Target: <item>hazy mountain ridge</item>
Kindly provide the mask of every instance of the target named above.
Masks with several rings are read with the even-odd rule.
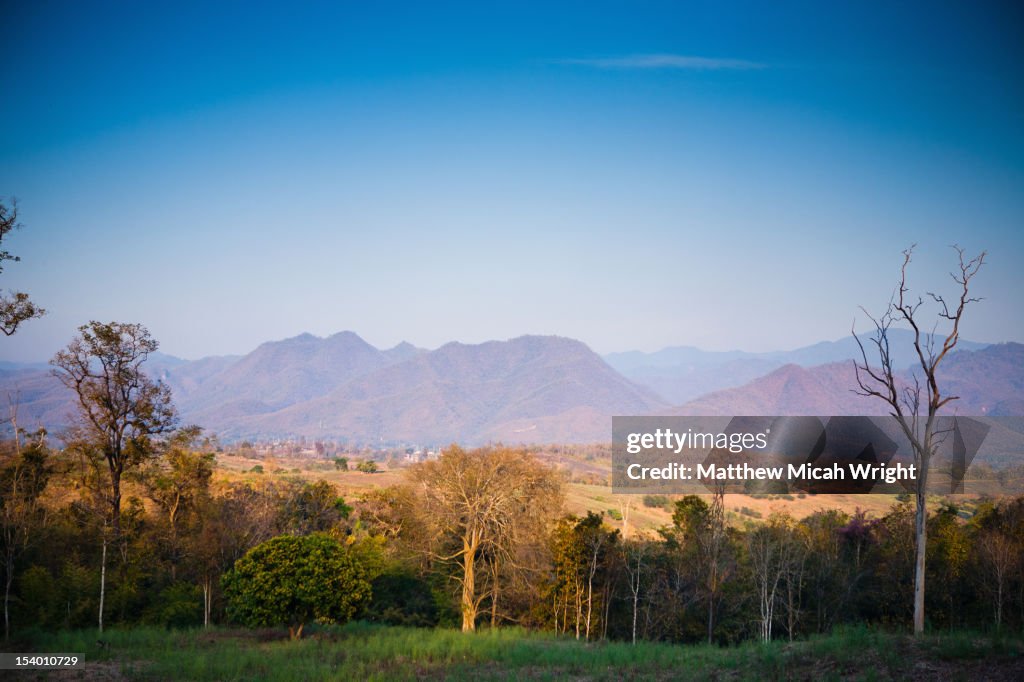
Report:
[[[853,360],[805,368],[791,363],[742,386],[712,392],[676,408],[672,413],[694,415],[868,415],[887,414],[888,410],[883,400],[858,395],[853,389],[857,386]],[[1024,396],[1024,345],[1017,343],[988,345],[981,350],[957,352],[951,355],[940,365],[939,384],[944,395],[957,395],[959,399],[949,404],[945,412],[967,415],[1015,416],[1023,413],[1011,410]],[[910,382],[914,366],[909,366],[897,375],[904,382]]]
[[[681,404],[717,390],[741,386],[780,367],[791,364],[803,367],[810,367],[862,358],[855,338],[851,335],[835,341],[825,341],[792,350],[755,353],[736,350],[728,351],[706,351],[690,346],[669,347],[652,353],[633,351],[607,354],[603,357],[614,368],[632,381],[649,387],[673,403]],[[895,368],[909,367],[916,359],[912,346],[912,332],[904,329],[890,329],[889,334]],[[955,352],[980,350],[990,345],[961,339]],[[860,337],[870,355],[870,334],[861,333]]]
[[[743,385],[710,392],[673,406],[655,391],[623,376],[584,344],[568,338],[532,336],[475,344],[449,343],[431,352],[405,343],[386,350],[377,349],[350,331],[320,338],[307,334],[263,344],[245,356],[207,357],[193,362],[155,353],[147,365],[150,372],[171,386],[183,423],[196,423],[226,439],[292,437],[344,439],[353,442],[477,443],[490,441],[553,442],[607,441],[610,431],[610,416],[618,414],[775,415],[885,414],[883,402],[856,395],[852,361],[806,367],[791,363],[774,368],[771,361],[734,352],[701,361],[703,351],[682,348],[660,356],[667,363],[688,356],[695,368],[690,378],[717,374]],[[953,406],[959,414],[1018,415],[1024,412],[1024,346],[1009,342],[953,354],[943,363],[942,386],[961,397]],[[9,363],[0,369],[0,391],[18,395],[20,426],[59,428],[75,410],[73,396],[40,364],[19,367]],[[821,344],[812,352],[793,351],[798,356],[814,358]],[[644,354],[627,354],[627,358],[643,360]],[[836,353],[837,343],[824,345]]]
[[[519,430],[524,433],[563,431],[556,417],[565,414],[579,424],[581,408],[591,416],[570,433],[570,440],[599,440],[607,437],[609,415],[651,411],[667,406],[658,396],[625,380],[582,343],[564,338],[527,336],[503,342],[492,341],[476,345],[453,343],[344,383],[329,394],[264,415],[250,417],[227,427],[227,433],[296,434],[374,441],[484,442],[495,434]],[[534,429],[521,422],[535,420]]]
[[[715,391],[688,402],[673,410],[674,414],[702,416],[751,415],[874,415],[887,413],[881,400],[858,396],[851,390],[857,385],[852,363],[832,363],[806,369],[796,364],[787,364],[742,386]]]
[[[850,389],[857,386],[853,361],[808,367],[789,364],[743,386],[711,393],[673,409],[672,414],[697,416],[766,415],[796,416],[889,415],[888,405],[881,399],[858,395]],[[979,417],[1022,417],[1024,409],[1024,345],[1017,343],[989,345],[981,350],[954,353],[941,363],[938,381],[943,395],[959,396],[944,408],[940,414]],[[1024,446],[1024,419],[985,420],[991,428],[977,457],[992,464],[1006,465],[1020,463],[1019,454]],[[908,368],[898,375],[904,384],[909,386],[912,368]]]
[[[183,423],[195,423],[228,439],[301,436],[345,439],[358,442],[482,442],[516,433],[529,434],[521,440],[600,440],[606,438],[610,415],[659,411],[669,406],[658,395],[623,378],[583,343],[567,338],[527,336],[472,345],[453,342],[429,352],[404,342],[388,350],[378,350],[350,331],[322,338],[307,334],[263,344],[245,356],[210,357],[191,362],[155,353],[146,366],[151,374],[170,385]],[[74,411],[73,396],[43,368],[0,369],[0,390],[21,388],[22,421],[60,427]]]

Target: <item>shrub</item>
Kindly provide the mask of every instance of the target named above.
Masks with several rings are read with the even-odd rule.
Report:
[[[203,620],[202,607],[202,597],[199,586],[191,583],[177,582],[170,585],[162,591],[156,603],[147,615],[146,619],[153,623],[169,627],[183,628],[200,624]]]
[[[438,624],[439,616],[437,606],[429,584],[411,574],[391,573],[378,576],[372,583],[373,599],[365,611],[366,620],[394,625],[424,627],[432,627]]]
[[[340,623],[349,620],[370,598],[371,588],[366,569],[352,552],[337,540],[324,535],[316,534],[302,537],[279,536],[250,549],[221,580],[228,600],[228,614],[234,620],[251,627],[288,625],[294,638],[300,637],[304,623],[312,619],[320,623]]]
[[[650,495],[645,495],[642,499],[643,505],[650,508],[663,508],[669,506],[669,498],[665,495]]]
[[[56,581],[47,569],[36,564],[26,569],[19,579],[21,595],[25,613],[24,621],[41,626],[51,626],[58,623],[60,595]]]

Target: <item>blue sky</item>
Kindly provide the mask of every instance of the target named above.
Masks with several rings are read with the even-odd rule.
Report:
[[[600,352],[671,345],[772,350],[843,336],[862,304],[877,311],[889,298],[903,247],[920,244],[911,279],[923,290],[945,287],[954,243],[991,253],[976,290],[987,299],[968,314],[964,336],[983,341],[1024,340],[1024,81],[1024,12],[1010,3],[706,3],[195,3],[51,3],[4,1],[0,57],[0,196],[18,197],[24,228],[4,242],[24,260],[5,267],[0,286],[26,290],[52,312],[0,344],[0,359],[45,360],[90,319],[144,322],[168,352],[186,357],[247,352],[264,340],[351,329],[382,348],[406,340],[425,347],[541,333],[578,337]]]

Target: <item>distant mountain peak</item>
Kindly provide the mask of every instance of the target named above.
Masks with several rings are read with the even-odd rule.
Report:
[[[682,403],[712,392],[742,385],[786,364],[793,364],[806,368],[837,362],[847,362],[861,358],[860,349],[852,335],[833,341],[824,341],[787,351],[760,352],[730,351],[706,351],[690,346],[669,347],[653,353],[634,351],[607,354],[604,358],[612,367],[634,382],[644,385],[675,403]],[[912,332],[906,329],[892,328],[889,332],[894,367],[901,370],[914,362]],[[955,351],[977,351],[988,345],[961,339]],[[868,330],[860,335],[869,352]]]
[[[154,353],[145,369],[168,383],[185,422],[200,424],[225,439],[296,437],[339,439],[354,443],[481,443],[495,440],[541,442],[607,441],[611,414],[792,415],[884,414],[885,403],[855,395],[853,365],[848,356],[850,340],[813,345],[814,353],[772,354],[720,353],[684,352],[671,359],[677,365],[637,366],[624,376],[582,342],[562,336],[528,335],[474,344],[451,342],[431,352],[404,341],[386,350],[376,349],[354,332],[342,331],[323,339],[309,333],[265,343],[243,357],[210,357],[190,362]],[[976,350],[966,341],[966,350],[945,358],[939,376],[945,391],[962,397],[950,405],[959,414],[1020,414],[1024,401],[1024,345],[1009,342]],[[72,395],[43,367],[0,365],[0,390],[20,390],[25,424],[58,428],[73,410]],[[651,379],[657,376],[700,393],[677,401]],[[821,350],[834,361],[807,365]],[[723,388],[722,379],[735,383]]]
[[[344,339],[351,340],[357,340],[366,343],[364,339],[354,331],[347,330],[343,330],[326,337],[329,340],[340,340]]]
[[[391,348],[387,349],[383,352],[387,357],[396,362],[404,361],[410,359],[428,351],[419,348],[408,342],[403,341]]]
[[[856,392],[857,380],[853,361],[848,360],[809,367],[787,364],[745,384],[708,393],[677,407],[677,413],[697,415],[876,415],[889,413],[888,405],[880,399],[860,395]],[[1011,414],[1024,403],[1024,345],[1017,343],[991,345],[976,351],[967,350],[949,355],[940,366],[938,380],[944,394],[960,396],[945,408],[949,414],[974,415]],[[909,383],[911,366],[896,371],[897,383]]]

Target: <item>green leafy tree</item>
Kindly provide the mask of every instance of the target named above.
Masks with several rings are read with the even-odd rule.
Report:
[[[12,291],[5,295],[0,293],[0,330],[7,336],[12,336],[22,322],[45,315],[46,311],[32,302],[28,294],[21,292]],[[0,200],[0,245],[9,233],[21,226],[17,221],[17,203],[12,200],[9,207]],[[3,272],[3,265],[5,261],[19,262],[21,257],[15,256],[0,246],[0,272]]]
[[[380,575],[373,582],[373,599],[364,616],[367,620],[393,625],[419,627],[432,627],[437,625],[439,621],[438,607],[429,583],[412,573],[397,571]]]
[[[177,570],[187,553],[186,545],[187,536],[197,531],[200,520],[198,516],[207,498],[215,464],[215,455],[211,452],[200,452],[195,449],[199,433],[198,426],[180,430],[171,441],[165,454],[142,471],[141,482],[149,499],[154,503],[161,519],[162,540],[166,548],[171,570],[171,581],[177,580]]]
[[[99,631],[103,630],[103,610],[107,545],[111,539],[121,547],[122,564],[127,564],[127,551],[121,531],[122,479],[125,473],[158,456],[160,452],[159,436],[169,433],[177,423],[169,388],[161,382],[155,382],[142,370],[142,365],[159,346],[142,324],[104,323],[93,321],[80,327],[78,336],[52,359],[53,373],[77,397],[80,419],[68,438],[68,451],[79,454],[84,464],[83,479],[92,490],[100,506],[102,548],[99,615]]]
[[[554,572],[551,599],[555,629],[566,633],[571,626],[577,638],[590,639],[604,610],[604,601],[608,585],[609,564],[619,539],[619,531],[607,527],[600,514],[589,511],[585,517],[566,516],[554,528],[551,538],[552,545],[551,552]]]
[[[707,606],[707,640],[710,645],[714,640],[716,618],[726,583],[730,580],[735,569],[735,559],[733,549],[726,527],[724,513],[724,490],[720,487],[715,490],[710,506],[696,495],[688,495],[677,502],[673,514],[673,522],[683,544],[696,560],[701,586]]]
[[[261,626],[288,625],[292,639],[300,638],[305,623],[312,620],[321,623],[341,623],[347,621],[371,598],[371,586],[367,569],[359,561],[357,555],[336,539],[318,534],[302,537],[282,536],[271,539],[251,549],[222,579],[224,591],[228,599],[228,613],[231,618],[251,627]]]
[[[13,452],[0,452],[0,549],[4,570],[4,638],[8,640],[10,633],[10,623],[9,610],[12,585],[18,560],[38,539],[45,520],[45,511],[40,501],[53,469],[49,461],[49,450],[45,443],[45,431],[41,431],[28,441],[27,447],[21,447],[20,434],[11,442]]]
[[[336,528],[346,519],[352,510],[339,495],[335,487],[327,481],[320,480],[312,483],[304,483],[284,500],[281,511],[282,515],[282,527],[288,532],[299,535],[305,535],[317,532],[326,532]]]

